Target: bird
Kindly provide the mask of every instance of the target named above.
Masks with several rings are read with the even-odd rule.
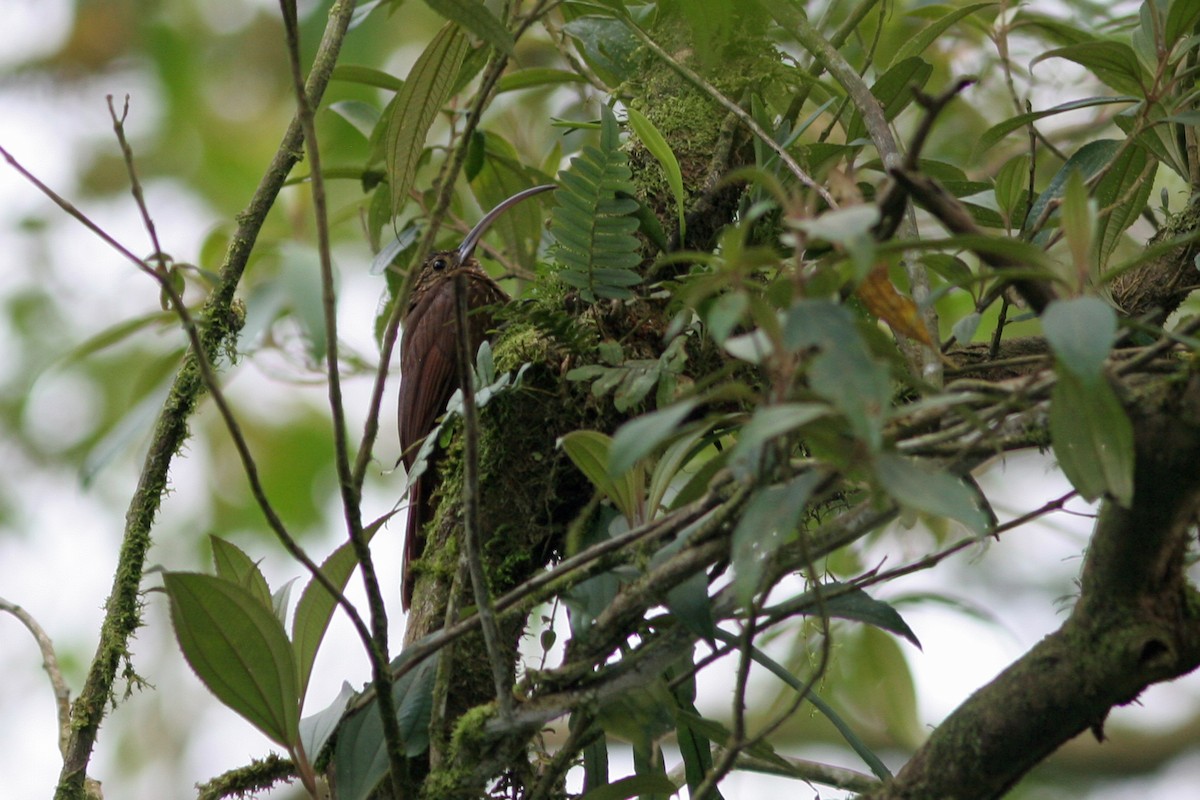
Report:
[[[513,206],[531,196],[557,188],[552,184],[532,187],[508,197],[480,219],[455,250],[435,250],[419,266],[401,322],[400,371],[398,410],[400,447],[406,471],[411,471],[424,438],[431,432],[458,385],[456,364],[455,277],[462,276],[467,292],[469,352],[475,353],[494,325],[491,309],[509,301],[509,296],[483,269],[473,253],[478,243],[496,219]],[[406,612],[410,607],[415,581],[411,566],[422,555],[426,541],[421,528],[432,516],[430,468],[410,482],[402,573],[402,606]]]

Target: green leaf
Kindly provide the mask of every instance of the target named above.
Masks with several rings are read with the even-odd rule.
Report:
[[[680,167],[675,155],[664,137],[647,117],[631,106],[627,106],[626,110],[631,127],[650,153],[656,158],[663,170],[675,200],[679,227],[679,241],[685,241],[685,212],[686,196]]]
[[[1045,335],[1061,366],[1086,385],[1093,385],[1101,380],[1104,362],[1110,353],[1117,331],[1117,320],[1115,312],[1108,304],[1096,297],[1082,297],[1050,303],[1042,317],[1042,324]]]
[[[1146,86],[1151,83],[1150,76],[1146,75],[1132,47],[1124,42],[1098,40],[1073,44],[1050,50],[1039,55],[1032,60],[1031,67],[1046,59],[1063,58],[1079,64],[1095,74],[1099,79],[1116,91],[1137,97],[1144,96]]]
[[[822,611],[832,617],[865,623],[901,636],[920,649],[921,645],[915,634],[892,605],[875,599],[859,588],[846,586],[836,582],[821,584],[820,591],[824,594],[835,595],[818,602],[816,593],[810,590],[802,597],[811,597],[809,614],[816,614]]]
[[[392,214],[397,214],[406,201],[414,180],[429,129],[449,95],[452,84],[469,47],[467,38],[455,23],[446,23],[418,58],[391,107],[386,139],[386,162],[391,190]]]
[[[1061,199],[1064,195],[1069,178],[1073,172],[1079,172],[1083,181],[1089,181],[1110,163],[1120,148],[1122,143],[1116,140],[1103,139],[1090,142],[1079,149],[1066,161],[1039,196],[1031,208],[1025,224],[1022,229],[1023,234],[1029,232],[1051,202]]]
[[[1006,119],[984,132],[975,145],[971,155],[971,162],[978,162],[983,153],[1001,141],[1010,133],[1040,119],[1074,110],[1093,106],[1136,102],[1138,97],[1119,96],[1117,97],[1093,97],[1064,103],[1045,110],[1025,113]]]
[[[1125,231],[1140,217],[1146,206],[1153,188],[1158,162],[1151,163],[1151,156],[1147,150],[1137,145],[1130,145],[1119,151],[1108,170],[1096,185],[1093,194],[1100,212],[1097,222],[1097,254],[1099,270],[1103,270]]]
[[[595,431],[580,430],[568,433],[559,439],[559,443],[572,461],[592,483],[601,494],[609,498],[628,520],[639,519],[639,505],[642,499],[640,489],[642,468],[636,467],[616,478],[611,477],[608,469],[612,439],[606,435]]]
[[[444,18],[471,32],[498,50],[512,57],[515,43],[511,34],[498,17],[479,0],[426,0],[427,5]]]
[[[365,102],[353,99],[334,102],[328,108],[345,120],[369,141],[380,119],[380,111],[374,106]]]
[[[731,465],[735,471],[743,475],[756,472],[763,446],[772,439],[795,430],[831,413],[830,406],[818,403],[782,403],[776,405],[756,408],[751,418],[739,433],[737,443],[730,458]]]
[[[553,251],[554,257],[561,266],[557,274],[562,281],[581,290],[580,295],[588,302],[604,299],[626,299],[633,296],[627,287],[638,284],[642,278],[631,269],[640,263],[639,242],[633,234],[640,226],[634,214],[638,208],[627,158],[620,148],[619,129],[611,110],[602,105],[601,137],[599,147],[586,145],[559,176],[559,188],[554,194],[556,205],[552,213],[550,230],[556,241]]]
[[[184,657],[200,679],[221,702],[247,720],[278,744],[291,749],[297,744],[300,700],[295,662],[291,646],[281,624],[269,608],[246,589],[222,578],[202,574],[171,572],[163,574],[164,587],[170,599],[172,621]]]
[[[1011,226],[1015,223],[1019,226],[1024,220],[1024,209],[1028,208],[1030,197],[1029,191],[1031,158],[1026,154],[1019,154],[1006,162],[997,173],[994,182],[994,189],[996,201]]]
[[[893,63],[897,63],[909,57],[920,55],[947,30],[960,20],[981,10],[998,5],[994,2],[985,2],[954,9],[940,17],[919,32],[902,46],[893,59]]]
[[[811,471],[800,474],[786,484],[769,486],[759,490],[751,497],[734,531],[732,543],[732,562],[734,570],[734,588],[738,603],[747,606],[759,590],[765,564],[769,563],[777,550],[794,539],[806,504],[812,492],[824,477],[822,473]]]
[[[365,800],[388,772],[388,762],[377,700],[373,699],[353,710],[346,718],[340,728],[335,746],[334,761],[338,778],[338,800]],[[394,683],[392,689],[403,746],[403,754],[410,758],[420,755],[428,748],[428,730],[437,659],[428,657]],[[393,662],[393,667],[401,663],[406,657],[404,653]]]
[[[647,773],[639,775],[628,776],[617,781],[591,790],[582,795],[581,800],[621,800],[642,795],[657,794],[671,795],[677,791],[678,787],[664,774]]]
[[[1104,380],[1085,382],[1068,370],[1060,370],[1058,381],[1052,391],[1050,413],[1050,433],[1054,451],[1063,473],[1084,498],[1090,501],[1107,494],[1123,507],[1131,505],[1133,494],[1134,452],[1132,424],[1108,382]]]
[[[933,70],[932,66],[920,58],[914,56],[903,59],[892,65],[871,87],[871,92],[878,100],[883,109],[885,119],[890,122],[911,102],[914,96],[914,90],[920,90],[930,78]],[[856,112],[847,128],[846,139],[852,143],[866,135],[866,127],[861,115]]]
[[[404,86],[404,81],[390,74],[377,69],[359,65],[352,65],[340,64],[335,66],[331,76],[333,80],[355,83],[384,89],[392,91],[398,91]]]
[[[784,339],[789,349],[795,350],[816,348],[819,352],[812,358],[808,373],[812,389],[846,417],[854,431],[873,451],[881,448],[883,423],[890,404],[892,391],[888,368],[871,355],[849,312],[843,307],[827,301],[803,300],[793,305],[785,318]]]
[[[1074,169],[1067,177],[1060,209],[1060,226],[1066,240],[1076,275],[1081,277],[1088,273],[1096,212],[1095,205],[1088,196],[1088,191],[1081,173]]]
[[[929,514],[958,520],[978,535],[983,535],[990,526],[989,516],[980,506],[977,494],[963,479],[950,473],[932,468],[928,463],[888,453],[879,453],[875,461],[875,474],[882,488],[901,505]]]
[[[238,585],[246,590],[268,608],[274,607],[269,587],[265,578],[254,561],[243,551],[232,543],[215,535],[211,535],[210,540],[213,550],[213,561],[217,576]]]
[[[568,83],[587,83],[586,78],[572,71],[541,67],[531,67],[510,72],[501,77],[497,83],[497,93],[533,88],[560,85]]]
[[[336,600],[314,577],[308,582],[297,604],[292,626],[292,639],[297,661],[301,696],[305,695],[314,662],[321,642],[327,630],[336,607]],[[321,571],[339,591],[343,591],[358,562],[352,543],[347,541],[332,552],[320,566]],[[396,512],[392,511],[370,524],[363,531],[364,538],[368,543],[380,527]]]
[[[608,473],[611,478],[619,478],[674,434],[678,425],[690,414],[697,404],[695,400],[686,400],[659,410],[639,416],[623,424],[614,435],[609,453]]]
[[[1174,0],[1170,4],[1163,31],[1163,39],[1168,51],[1192,32],[1200,18],[1200,3],[1195,0]]]
[[[343,682],[341,690],[336,698],[323,710],[300,720],[299,725],[300,738],[305,752],[314,761],[336,731],[348,704],[355,694],[349,683]]]

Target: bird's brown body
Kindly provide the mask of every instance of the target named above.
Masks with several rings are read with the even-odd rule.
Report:
[[[493,222],[509,208],[531,196],[554,189],[554,185],[540,185],[521,191],[498,204],[476,224],[456,251],[437,251],[420,265],[402,321],[403,337],[401,344],[401,383],[399,391],[399,428],[402,457],[407,471],[411,470],[422,443],[458,386],[455,278],[461,276],[467,292],[467,341],[470,354],[474,354],[494,324],[490,310],[510,298],[483,270],[473,256],[475,247]],[[410,564],[422,555],[426,542],[421,528],[431,518],[432,472],[431,468],[410,484],[402,585],[403,609],[410,607],[415,581]]]
[[[488,309],[508,300],[508,296],[483,270],[473,257],[460,265],[455,251],[438,251],[421,265],[403,321],[403,336],[400,355],[402,381],[399,391],[399,428],[402,456],[406,469],[411,469],[422,441],[429,433],[458,385],[456,365],[455,276],[460,274],[465,280],[468,309],[468,339],[470,352],[476,352],[494,322]],[[405,610],[411,602],[414,579],[409,566],[424,550],[423,525],[431,518],[432,473],[428,471],[410,485],[402,596]]]

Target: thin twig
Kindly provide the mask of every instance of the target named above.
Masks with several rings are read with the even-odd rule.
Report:
[[[465,276],[460,272],[454,276],[456,341],[458,383],[461,388],[464,448],[463,461],[463,543],[475,600],[495,685],[499,714],[506,716],[511,714],[513,701],[509,683],[509,671],[504,653],[483,563],[480,515],[479,454],[479,423],[475,397],[473,358],[471,351],[468,291]]]
[[[43,659],[43,666],[50,680],[57,710],[59,745],[60,752],[65,758],[70,737],[70,690],[62,674],[53,641],[33,616],[19,605],[0,597],[0,611],[6,611],[20,621],[34,637]]]
[[[354,481],[348,450],[345,418],[338,362],[337,312],[325,188],[321,170],[320,153],[312,108],[305,88],[300,57],[299,27],[295,0],[280,0],[289,60],[297,103],[297,114],[304,136],[306,153],[311,165],[311,183],[320,263],[328,393],[335,448],[335,460],[347,531],[359,564],[370,611],[371,637],[366,649],[372,666],[372,681],[378,695],[378,706],[386,747],[392,793],[398,797],[404,794],[403,736],[397,719],[388,666],[389,656],[387,613],[362,525],[360,488]],[[301,774],[304,778],[310,765],[301,763]],[[299,755],[302,762],[310,756],[300,748]]]

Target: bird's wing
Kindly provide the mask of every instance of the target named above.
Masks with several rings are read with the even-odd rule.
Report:
[[[445,282],[431,289],[406,318],[401,347],[401,380],[398,406],[400,442],[406,467],[411,467],[423,438],[430,432],[436,419],[442,412],[455,386],[454,295],[452,282]]]

